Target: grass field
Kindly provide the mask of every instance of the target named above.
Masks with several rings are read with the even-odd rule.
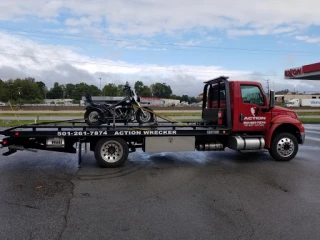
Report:
[[[0,127],[11,127],[23,125],[28,124],[33,124],[36,122],[33,120],[19,120],[19,122],[16,120],[1,120],[0,123]],[[46,121],[44,120],[40,122],[43,122],[41,123],[51,122],[53,121]]]
[[[19,116],[30,117],[38,117],[36,116],[43,117],[45,116],[50,117],[55,117],[53,116],[60,117],[83,117],[84,113],[58,113],[54,112],[50,113],[43,113],[39,112],[31,113],[21,113],[17,112],[15,113],[19,118]],[[160,112],[160,113],[155,111],[155,113],[161,116],[166,116],[170,117],[171,116],[201,116],[201,112]],[[309,111],[311,112],[298,112],[297,114],[300,116],[319,116],[320,112],[313,112]],[[15,116],[14,113],[1,113],[0,111],[0,119],[1,117],[1,116],[6,117]]]
[[[33,117],[37,117],[37,116],[41,117],[45,116],[52,117],[56,116],[59,117],[68,117],[70,116],[81,117],[85,114],[83,113],[54,113],[56,112],[48,113],[40,113],[42,112],[34,113],[22,113],[16,112],[15,114],[18,116]],[[201,112],[161,112],[159,113],[155,112],[156,114],[166,116],[201,116]],[[14,113],[1,113],[0,111],[0,117],[2,116],[4,117],[15,116]]]

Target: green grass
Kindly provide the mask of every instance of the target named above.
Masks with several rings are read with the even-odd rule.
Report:
[[[19,116],[30,117],[38,117],[36,116],[42,117],[46,116],[51,117],[55,117],[53,116],[60,117],[83,117],[84,113],[84,111],[82,112],[78,111],[80,112],[72,113],[67,113],[69,112],[63,113],[54,112],[48,113],[39,112],[29,113],[23,113],[15,112],[15,113],[19,118]],[[192,116],[201,116],[201,112],[162,112],[158,113],[156,110],[155,113],[161,116],[169,116],[167,117],[176,116],[187,116],[185,117]],[[319,116],[320,112],[319,111],[315,112],[309,112],[298,112],[296,113],[300,116],[298,117],[307,116]],[[0,119],[2,115],[4,117],[11,116],[15,116],[14,113],[1,113],[0,111]]]
[[[0,127],[9,128],[9,127],[13,127],[23,125],[29,124],[27,125],[35,124],[35,121],[33,120],[20,120],[19,122],[16,120],[0,120]],[[52,122],[54,121],[46,120],[42,120],[38,123],[47,123]],[[59,123],[56,123],[56,125],[65,125],[66,123],[67,122],[63,122]],[[76,125],[79,126],[79,124]],[[52,125],[54,124],[49,124]]]
[[[297,113],[299,117],[302,116],[319,116],[320,114],[320,112],[297,112]]]
[[[33,117],[40,116],[38,117],[45,116],[51,116],[49,117],[55,116],[59,117],[70,116],[82,116],[85,114],[83,113],[50,113],[43,113],[39,112],[31,113],[23,113],[15,112],[15,113],[19,118],[19,116],[28,117]],[[0,111],[0,117],[3,116],[15,116],[14,113],[1,113]]]
[[[320,118],[299,118],[299,119],[302,123],[307,124],[309,123],[310,125],[310,123],[315,124],[320,124]]]
[[[306,124],[310,123],[309,124],[313,123],[311,124],[320,124],[320,118],[299,118],[299,119],[302,123]],[[194,122],[201,121],[200,117],[199,119],[189,119],[185,118],[187,119],[180,119],[177,121],[186,122]]]
[[[46,116],[50,117],[55,116],[60,117],[77,116],[75,117],[81,116],[81,118],[84,114],[84,112],[74,113],[43,113],[39,112],[31,113],[23,113],[15,112],[15,113],[19,118],[19,116],[30,117],[34,117],[38,116],[41,117]],[[201,112],[176,112],[178,113],[172,112],[164,112],[157,113],[157,111],[154,112],[157,114],[163,116],[201,116]],[[0,111],[0,117],[3,116],[15,116],[14,113],[1,113]]]
[[[26,124],[33,124],[36,122],[33,120],[19,120],[19,122],[16,120],[1,120],[0,123],[0,127],[11,127],[18,126]],[[51,122],[49,121],[40,121],[43,122]]]

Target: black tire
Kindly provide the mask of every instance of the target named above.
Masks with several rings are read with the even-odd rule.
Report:
[[[102,138],[96,143],[94,151],[95,158],[99,165],[104,168],[113,168],[120,167],[124,164],[128,157],[129,151],[128,145],[127,144],[125,140],[121,138]]]
[[[148,107],[145,107],[143,108],[149,111],[145,111],[143,112],[147,115],[146,116],[145,118],[141,109],[138,109],[136,112],[136,119],[139,124],[147,123],[155,121],[154,120],[154,114],[152,109]]]
[[[87,125],[92,126],[100,126],[102,123],[98,117],[96,120],[97,121],[93,121],[92,115],[96,115],[97,113],[99,116],[99,112],[97,110],[93,110],[93,109],[91,110],[87,110],[84,115],[84,119]]]
[[[280,133],[273,137],[269,151],[270,155],[277,161],[289,161],[293,159],[296,155],[299,147],[298,142],[295,136],[289,133]]]

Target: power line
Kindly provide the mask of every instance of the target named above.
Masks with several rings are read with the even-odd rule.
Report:
[[[308,55],[319,55],[320,52],[299,51],[287,50],[289,51],[281,50],[266,49],[258,48],[246,48],[224,47],[219,47],[199,45],[189,45],[183,44],[167,43],[163,43],[147,41],[140,41],[123,39],[119,39],[103,37],[96,37],[81,35],[65,34],[49,32],[37,31],[29,32],[24,29],[10,28],[2,28],[7,30],[11,29],[10,33],[15,32],[14,35],[22,36],[26,37],[26,34],[22,34],[21,32],[25,32],[31,36],[37,37],[45,39],[61,39],[62,36],[68,37],[79,38],[75,41],[84,41],[84,39],[100,40],[116,42],[132,43],[139,44],[143,45],[144,49],[148,47],[145,45],[150,45],[167,46],[185,48],[183,49],[176,49],[174,50],[194,51],[198,49],[216,50],[214,51],[206,51],[211,52],[227,50],[238,51],[249,53],[256,53],[267,52],[272,53],[276,55],[281,55],[290,53]],[[58,36],[60,36],[57,38],[46,36],[37,35],[34,33]],[[74,41],[76,39],[70,39]],[[190,49],[184,49],[188,47]]]

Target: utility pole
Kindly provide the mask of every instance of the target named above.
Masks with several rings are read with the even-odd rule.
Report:
[[[269,79],[267,79],[266,81],[267,83],[267,85],[268,95],[270,91],[269,83]]]
[[[21,105],[21,88],[23,87],[18,87],[19,103],[20,107]]]
[[[101,81],[101,78],[99,78],[100,80],[100,95],[102,96]]]

